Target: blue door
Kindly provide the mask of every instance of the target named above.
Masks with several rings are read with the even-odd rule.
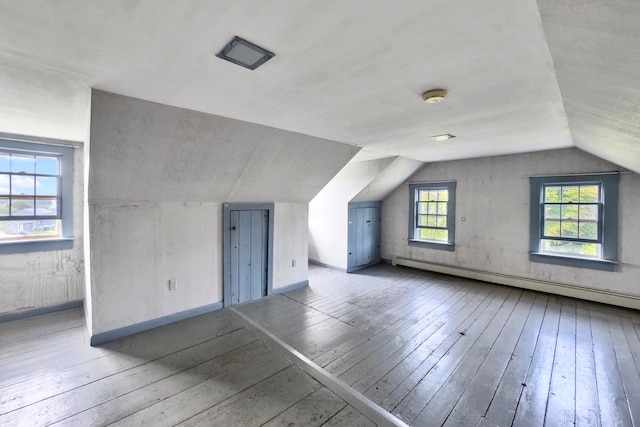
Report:
[[[348,210],[348,250],[347,271],[350,272],[380,262],[381,222],[381,202],[360,202],[358,203],[350,203]]]
[[[267,294],[268,246],[268,236],[269,210],[253,209],[251,210],[230,210],[229,215],[230,243],[230,264],[229,268],[230,290],[230,301],[232,305],[263,297]]]

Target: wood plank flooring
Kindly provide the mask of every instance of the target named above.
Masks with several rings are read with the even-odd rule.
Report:
[[[48,425],[71,426],[138,425],[171,426],[175,425],[268,426],[290,425],[307,426],[355,425],[370,426],[374,424],[328,389],[294,366],[291,361],[267,346],[236,317],[224,310],[190,319],[121,339],[97,348],[90,347],[85,338],[81,313],[76,309],[0,324],[0,426],[41,426]]]
[[[244,314],[373,401],[412,426],[560,426],[577,425],[600,426],[640,426],[640,314],[636,311],[399,267],[381,265],[348,275],[318,267],[310,268],[310,287],[236,307]]]
[[[381,407],[413,426],[550,426],[640,426],[640,312],[405,268],[380,265],[349,275],[311,265],[309,287],[233,307]],[[371,420],[296,366],[295,357],[285,357],[236,314],[226,309],[137,334],[94,348],[88,345],[80,310],[74,309],[0,324],[0,425],[57,425],[98,426],[105,425],[344,426],[375,425]]]

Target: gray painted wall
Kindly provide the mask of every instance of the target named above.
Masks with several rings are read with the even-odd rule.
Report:
[[[82,208],[83,204],[83,152],[82,143],[10,134],[0,134],[3,138],[74,146],[74,180],[73,185],[74,211],[73,226],[74,244],[73,249],[0,255],[0,291],[3,295],[0,299],[0,314],[11,313],[19,314],[24,311],[59,305],[72,301],[78,301],[84,298],[83,228]]]
[[[320,190],[358,151],[356,147],[239,121],[97,91],[93,91],[90,142],[89,205],[90,216],[92,335],[222,301],[222,204],[226,202],[274,202],[274,289],[307,280],[307,204]],[[168,279],[178,279],[178,291],[168,291]]]
[[[382,258],[404,257],[424,261],[540,280],[636,295],[640,295],[640,239],[640,224],[637,220],[637,214],[640,210],[640,177],[635,174],[623,174],[620,181],[619,242],[619,272],[608,272],[528,262],[529,234],[529,176],[622,170],[618,166],[576,149],[553,151],[427,164],[393,192],[383,203],[382,246]],[[407,246],[407,225],[409,192],[407,182],[426,182],[444,180],[457,180],[456,213],[456,250],[451,252]]]

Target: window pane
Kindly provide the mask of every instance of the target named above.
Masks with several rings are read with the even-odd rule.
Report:
[[[420,201],[428,201],[428,191],[424,190],[420,190],[419,192],[418,199]]]
[[[0,172],[10,172],[10,154],[0,153]]]
[[[427,226],[427,216],[425,215],[419,215],[418,218],[418,225],[421,226]]]
[[[448,201],[448,199],[449,191],[445,189],[446,190],[439,190],[438,193],[438,200],[441,201]]]
[[[562,203],[578,202],[579,186],[563,186],[562,189]]]
[[[10,180],[9,175],[5,174],[0,174],[0,194],[7,195],[11,194],[10,193]]]
[[[561,209],[559,205],[546,205],[545,208],[545,219],[560,219],[560,213]]]
[[[9,198],[4,197],[0,197],[0,216],[9,216]]]
[[[55,216],[58,214],[57,209],[57,198],[36,198],[36,216]]]
[[[544,235],[548,237],[560,237],[560,227],[561,223],[558,221],[545,221],[544,224]]]
[[[11,172],[18,173],[35,173],[35,158],[34,156],[11,154]]]
[[[579,208],[579,216],[580,220],[598,220],[598,205],[580,205]]]
[[[437,227],[446,228],[447,226],[447,217],[445,216],[440,216],[440,215],[436,217],[436,219]]]
[[[436,225],[436,216],[429,215],[427,218],[427,226],[431,227],[435,227]]]
[[[438,197],[438,191],[436,190],[429,190],[428,193],[428,197],[429,201],[437,201]]]
[[[58,178],[54,177],[36,177],[36,195],[57,196],[58,192]]]
[[[578,223],[576,222],[562,222],[561,225],[561,237],[568,238],[577,238],[578,236]]]
[[[10,241],[31,240],[40,238],[44,239],[51,238],[57,238],[61,237],[61,220],[55,219],[51,220],[22,220],[0,221],[0,242]]]
[[[562,219],[572,219],[577,220],[578,218],[578,205],[562,205]]]
[[[439,202],[437,205],[437,213],[440,215],[446,215],[447,213],[447,203],[445,202]]]
[[[417,208],[418,214],[423,214],[427,213],[427,203],[425,202],[418,202],[417,204]]]
[[[428,240],[448,242],[448,230],[421,229],[419,238],[423,240]]]
[[[35,202],[33,198],[14,198],[11,202],[11,216],[34,216],[34,206]]]
[[[36,157],[36,168],[35,170],[37,174],[41,174],[56,175],[59,173],[58,163],[58,159],[54,157]]]
[[[548,240],[542,240],[542,251],[546,253],[552,253],[571,256],[595,257],[600,258],[601,256],[601,244],[592,243],[572,242]]]
[[[599,202],[599,185],[585,185],[580,187],[580,202]]]
[[[33,176],[12,175],[11,178],[11,195],[34,195],[34,185],[35,181]]]
[[[433,202],[429,202],[428,204],[428,208],[427,210],[428,214],[432,214],[433,215],[437,213],[437,203]]]
[[[597,240],[598,236],[597,235],[598,228],[597,227],[597,223],[579,223],[579,238],[584,239]]]
[[[560,202],[561,200],[561,187],[557,186],[548,186],[550,187],[545,187],[545,196],[544,201],[548,203]]]

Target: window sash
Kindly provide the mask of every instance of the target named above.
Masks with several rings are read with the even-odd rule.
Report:
[[[450,204],[452,189],[450,186],[434,186],[426,185],[421,187],[416,186],[412,194],[414,199],[413,210],[414,221],[413,222],[413,235],[412,240],[423,242],[431,242],[439,244],[443,244],[451,243],[450,233],[452,229],[453,213],[450,208]],[[446,239],[427,239],[420,237],[422,230],[426,230],[447,231]],[[447,191],[442,195],[441,191]],[[422,221],[427,224],[421,224]]]
[[[600,183],[588,182],[572,182],[570,183],[555,183],[545,184],[541,186],[540,210],[540,234],[539,238],[540,242],[540,250],[542,250],[542,240],[549,240],[582,243],[594,243],[601,244],[603,240],[603,214],[604,208],[602,187]],[[582,187],[591,187],[597,185],[598,191],[597,202],[581,202],[578,196],[578,201],[562,202],[549,202],[545,201],[545,197],[547,188],[552,187],[560,188],[560,193],[564,194],[564,187],[578,187],[580,193]],[[562,224],[576,224],[576,237],[562,236],[547,234],[547,229],[546,225],[553,222],[558,223],[562,234]],[[596,224],[596,238],[583,238],[579,237],[581,224]],[[597,218],[580,219],[580,212],[582,207],[597,207]],[[575,207],[577,212],[577,218],[563,218],[563,212],[565,207]],[[547,207],[558,207],[560,212],[557,217],[547,217]]]
[[[57,154],[27,150],[21,150],[5,148],[4,147],[0,150],[0,154],[11,155],[27,155],[36,157],[56,158],[58,162],[58,173],[54,174],[22,172],[0,171],[0,176],[5,176],[8,180],[8,192],[4,192],[0,193],[0,200],[7,201],[9,209],[6,215],[0,215],[0,221],[21,221],[62,219],[61,203],[62,199],[61,195],[62,191],[62,175],[61,170],[62,156]],[[33,178],[33,189],[32,194],[15,194],[13,190],[14,180],[17,177]],[[57,180],[55,194],[38,194],[37,188],[38,178],[53,178]],[[20,201],[31,202],[33,207],[33,215],[16,215],[13,210],[13,201]],[[55,200],[55,205],[56,213],[52,215],[46,215],[38,214],[38,202],[52,201]]]

